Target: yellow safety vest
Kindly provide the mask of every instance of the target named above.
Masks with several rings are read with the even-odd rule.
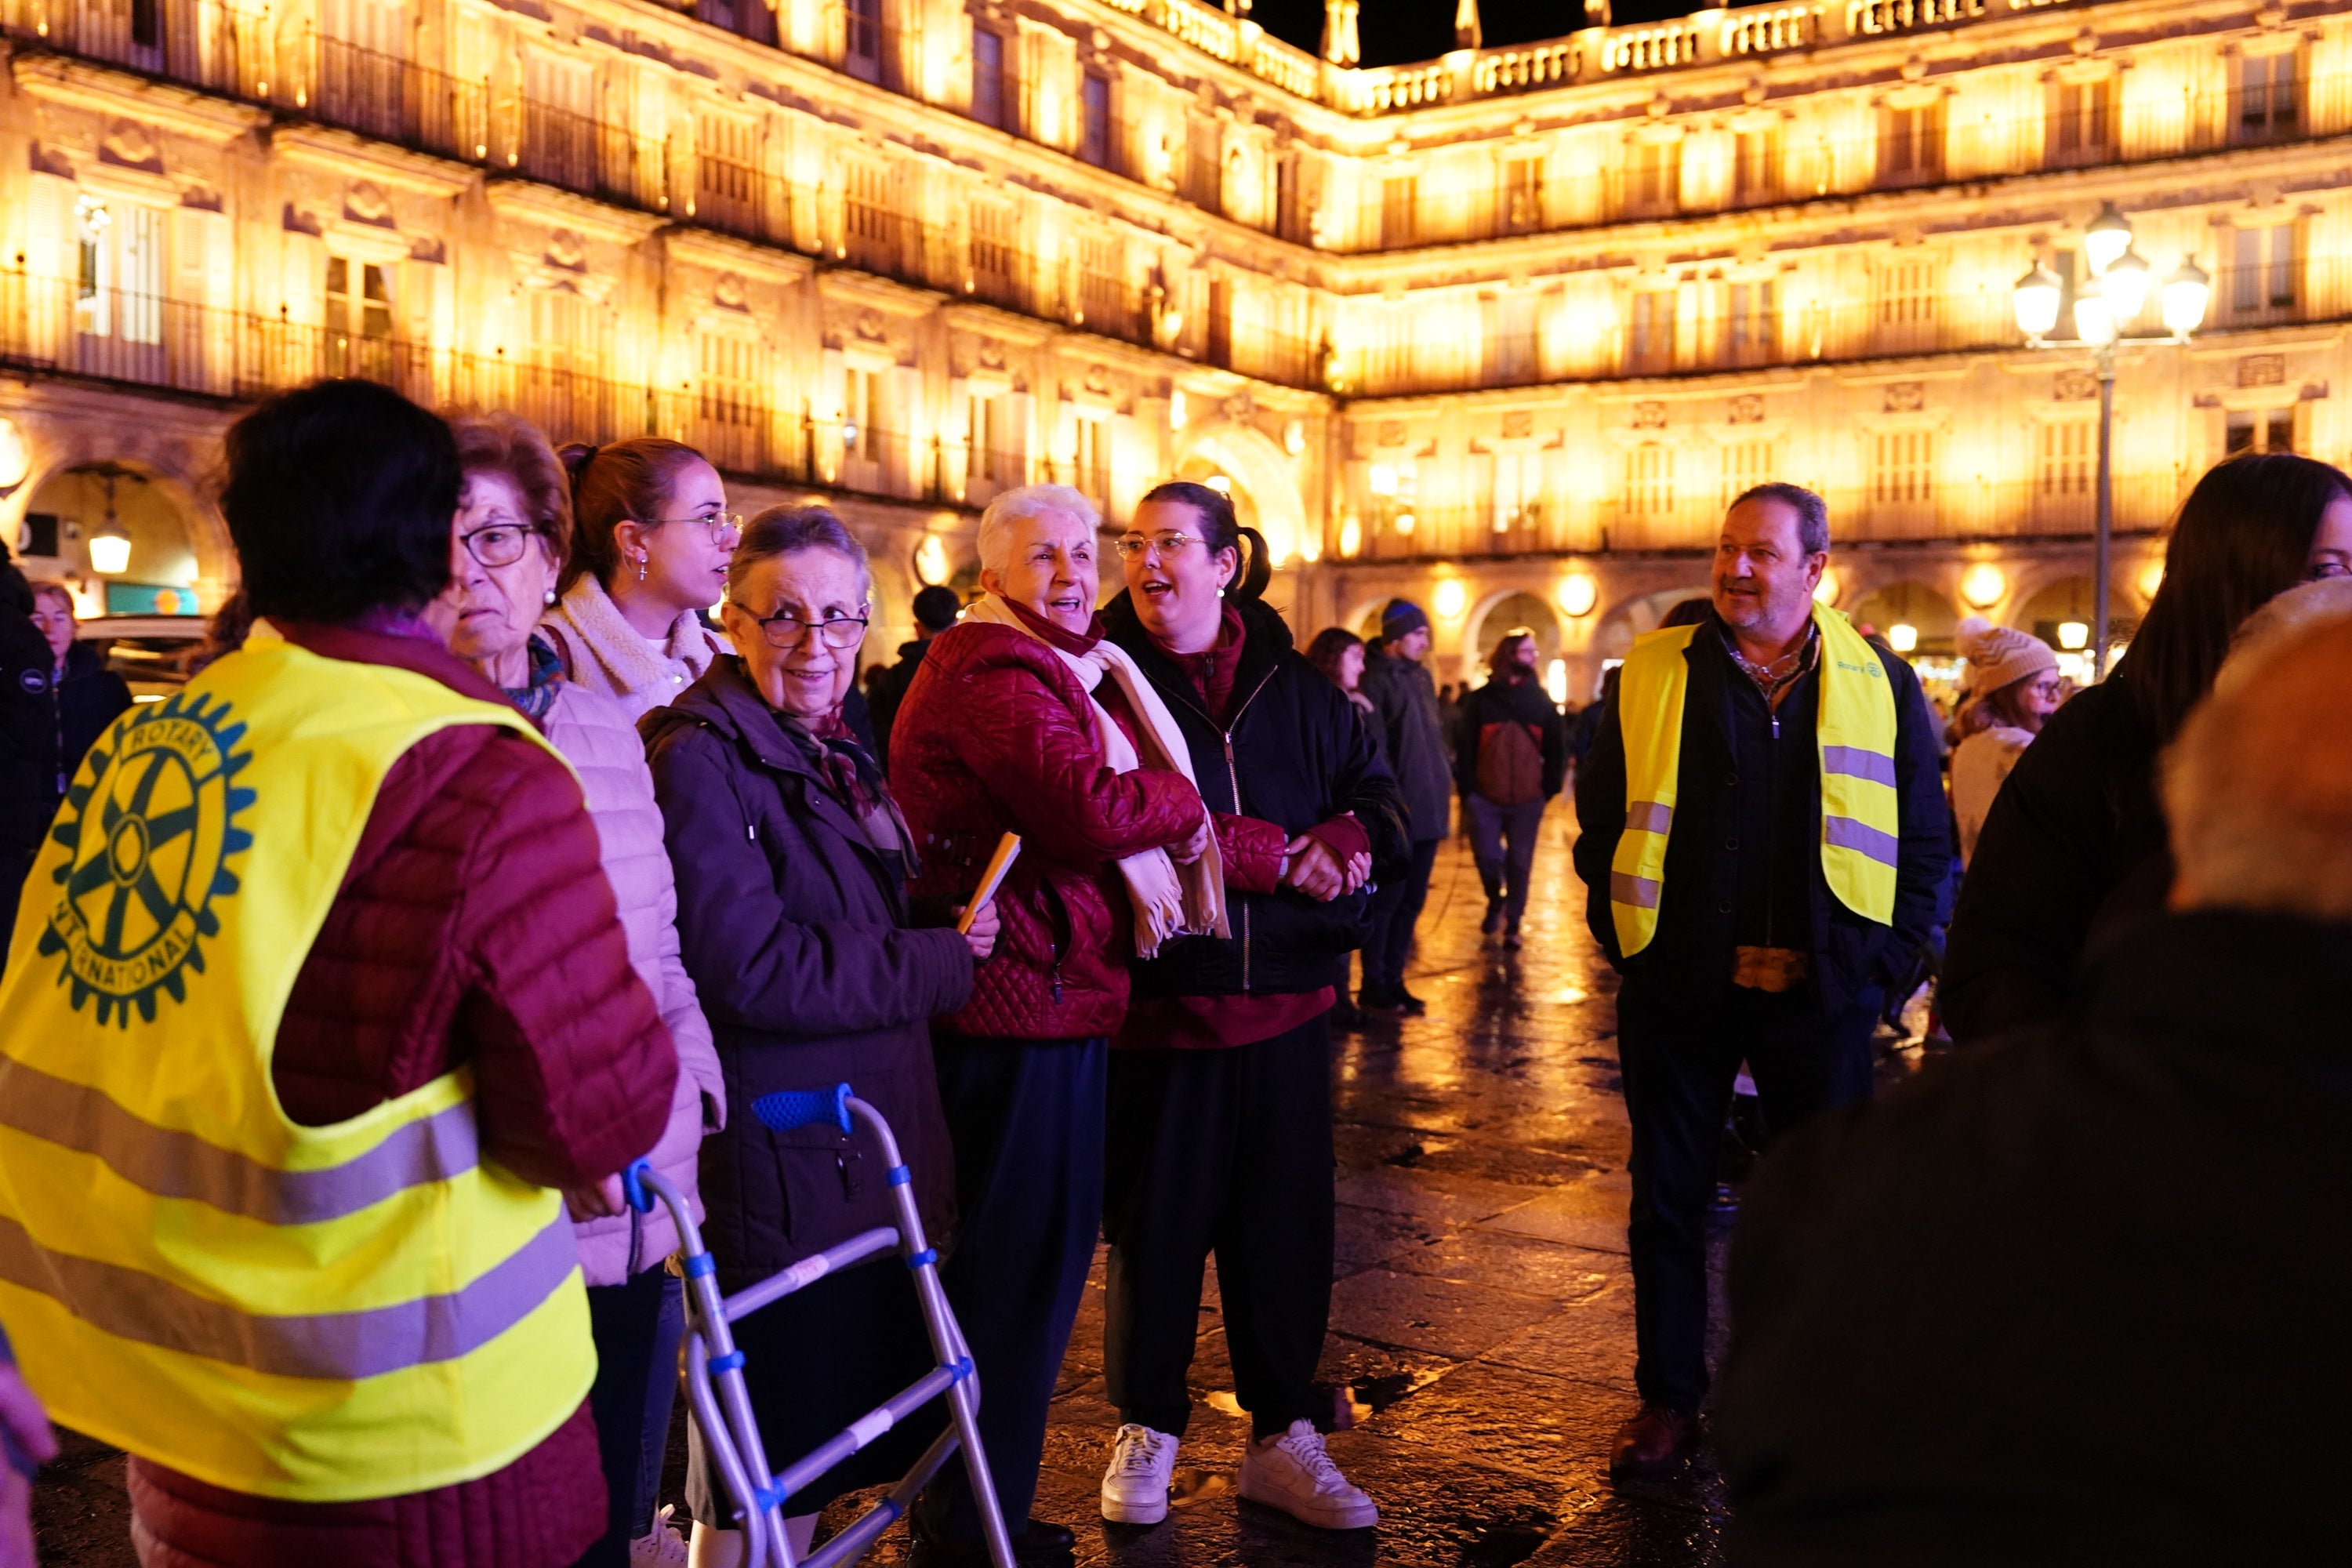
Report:
[[[1816,605],[1812,616],[1822,636],[1818,736],[1822,822],[1822,858],[1827,885],[1843,905],[1869,921],[1891,925],[1895,900],[1900,821],[1895,756],[1898,731],[1894,696],[1879,652],[1854,630],[1843,613]],[[1627,957],[1644,950],[1656,931],[1667,847],[1676,802],[1688,668],[1685,652],[1698,628],[1682,626],[1639,637],[1620,672],[1617,703],[1626,763],[1626,821],[1612,863],[1610,902],[1621,952]]]
[[[264,625],[247,649],[221,659],[168,701],[131,709],[85,758],[26,887],[0,994],[0,1310],[28,1380],[59,1422],[191,1476],[239,1492],[308,1501],[352,1501],[433,1489],[492,1473],[537,1446],[579,1407],[595,1367],[577,1251],[558,1194],[482,1162],[470,1074],[461,1069],[342,1123],[308,1128],[288,1121],[271,1086],[273,1044],[294,982],[337,894],[384,777],[412,744],[451,725],[499,724],[538,738],[522,718],[400,669],[324,659],[282,641]]]

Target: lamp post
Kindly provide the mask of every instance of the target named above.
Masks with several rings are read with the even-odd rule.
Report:
[[[2092,652],[2094,679],[2105,679],[2109,640],[2109,582],[2112,534],[2112,424],[2116,352],[2122,343],[2184,342],[2202,325],[2210,300],[2210,279],[2189,255],[2158,289],[2159,311],[2166,331],[2162,336],[2125,337],[2126,328],[2145,310],[2150,295],[2151,269],[2134,249],[2131,224],[2110,201],[2084,232],[2084,248],[2093,277],[2074,302],[2077,339],[2094,349],[2099,392],[2095,535],[2095,622]],[[2013,307],[2018,325],[2033,349],[2065,349],[2074,345],[2047,341],[2057,322],[2064,294],[2064,281],[2039,262],[2013,286]]]

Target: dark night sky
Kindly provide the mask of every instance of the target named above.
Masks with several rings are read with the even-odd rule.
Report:
[[[1366,66],[1432,59],[1453,47],[1453,0],[1362,0],[1359,23]],[[1480,0],[1484,40],[1489,47],[1560,37],[1584,26],[1581,0]],[[1251,16],[1275,35],[1312,53],[1318,49],[1323,18],[1322,0],[1256,0]],[[1612,14],[1617,23],[1636,22],[1686,15],[1697,8],[1696,0],[1617,0]]]

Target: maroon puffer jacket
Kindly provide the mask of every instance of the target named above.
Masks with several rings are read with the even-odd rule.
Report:
[[[386,776],[337,899],[300,971],[272,1052],[273,1080],[289,1117],[307,1126],[339,1122],[469,1063],[485,1158],[544,1186],[576,1189],[614,1173],[653,1146],[666,1125],[678,1058],[653,1000],[631,966],[594,828],[570,773],[543,749],[502,729],[467,725],[436,731],[407,751]],[[564,1568],[602,1533],[607,1512],[593,1423],[584,1403],[552,1435],[503,1469],[457,1486],[359,1503],[298,1503],[231,1492],[134,1457],[127,1474],[142,1562],[152,1568],[210,1568],[211,1564],[332,1563],[339,1568]],[[490,704],[503,699],[435,642],[345,627],[287,626],[288,638],[327,658],[408,668]]]
[[[1127,1009],[1132,905],[1114,862],[1129,855],[1183,842],[1203,818],[1197,789],[1177,772],[1145,768],[1120,774],[1108,768],[1096,737],[1091,697],[1052,648],[1007,626],[964,622],[934,638],[899,709],[893,727],[891,787],[914,833],[920,867],[916,891],[961,901],[973,889],[1004,831],[1022,835],[1023,853],[995,900],[1004,924],[995,952],[976,972],[971,1000],[943,1024],[958,1033],[993,1037],[1071,1039],[1111,1034]]]

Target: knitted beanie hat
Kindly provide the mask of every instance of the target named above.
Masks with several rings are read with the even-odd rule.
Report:
[[[1978,616],[1964,618],[1958,626],[1958,647],[1969,666],[1969,690],[1980,696],[2001,689],[2014,682],[2057,668],[2056,654],[2048,645],[2033,636],[2013,628],[1997,626]]]
[[[1413,631],[1429,626],[1428,616],[1417,604],[1402,598],[1392,598],[1381,611],[1381,636],[1389,641],[1397,641]]]

